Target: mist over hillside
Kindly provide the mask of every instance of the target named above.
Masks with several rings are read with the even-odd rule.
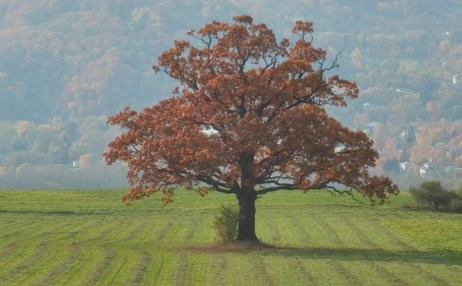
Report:
[[[120,112],[126,105],[138,110],[170,96],[175,83],[161,73],[156,75],[151,68],[160,54],[171,46],[174,39],[187,39],[186,31],[199,28],[212,20],[230,22],[235,15],[250,14],[256,22],[266,23],[279,38],[290,37],[290,31],[297,18],[314,22],[313,44],[328,51],[328,59],[339,57],[341,68],[332,72],[359,83],[362,95],[346,108],[330,108],[330,113],[351,128],[364,130],[375,140],[375,148],[381,153],[376,172],[392,176],[404,186],[423,179],[440,179],[450,184],[459,184],[462,177],[462,49],[462,31],[460,27],[460,9],[462,0],[400,0],[396,1],[356,0],[221,1],[177,0],[159,1],[101,0],[97,1],[45,0],[0,0],[0,188],[81,188],[125,185],[124,166],[106,167],[102,155],[108,143],[119,131],[106,124],[107,116]]]

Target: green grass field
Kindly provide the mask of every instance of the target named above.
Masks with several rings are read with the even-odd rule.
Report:
[[[332,197],[329,193],[311,192],[304,194],[297,192],[281,192],[264,196],[258,201],[257,218],[257,232],[262,241],[275,247],[251,250],[234,246],[220,246],[211,227],[217,205],[235,198],[214,193],[202,198],[191,192],[180,192],[173,204],[162,208],[158,197],[148,198],[129,207],[121,203],[122,190],[94,190],[90,191],[0,191],[0,285],[208,285],[462,285],[462,214],[420,212],[404,209],[403,205],[412,202],[411,197],[406,193],[391,198],[387,204],[378,207],[357,203],[349,197]]]

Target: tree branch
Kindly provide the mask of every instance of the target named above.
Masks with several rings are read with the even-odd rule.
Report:
[[[364,204],[364,203],[360,201],[356,198],[354,196],[353,191],[356,190],[356,189],[352,187],[348,190],[341,191],[332,186],[327,186],[324,188],[334,196],[336,196],[336,194],[342,195],[346,194],[352,197],[353,200],[359,203]]]
[[[272,187],[268,187],[263,189],[258,190],[257,193],[258,196],[282,190],[293,191],[291,190],[296,190],[300,189],[298,187],[291,184],[283,184],[276,186]]]
[[[212,178],[208,176],[203,175],[199,175],[195,177],[197,178],[196,179],[201,182],[207,184],[211,186],[218,192],[228,194],[233,194],[232,188],[228,189],[229,188],[226,183],[217,181]]]

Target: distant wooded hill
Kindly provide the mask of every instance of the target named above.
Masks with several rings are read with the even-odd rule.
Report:
[[[214,19],[229,22],[234,15],[246,13],[253,16],[256,22],[264,22],[281,37],[290,37],[290,30],[295,20],[300,18],[314,22],[313,44],[328,50],[330,59],[340,53],[341,69],[336,72],[348,79],[357,81],[362,91],[360,99],[351,102],[349,108],[330,111],[338,118],[352,127],[369,132],[382,156],[379,170],[388,159],[420,165],[431,162],[437,170],[450,166],[454,168],[462,167],[462,82],[459,75],[462,71],[462,31],[460,27],[460,14],[461,0],[432,1],[428,0],[375,1],[341,0],[324,1],[318,0],[257,1],[221,0],[201,1],[197,0],[133,1],[5,0],[0,2],[0,165],[10,177],[23,164],[37,166],[61,164],[67,166],[90,154],[93,164],[102,164],[101,155],[107,143],[116,132],[105,125],[106,116],[116,113],[128,105],[138,109],[152,104],[171,95],[172,83],[163,74],[155,75],[151,67],[160,53],[171,46],[174,39],[185,38],[186,31],[198,28]],[[402,134],[409,134],[409,129],[413,133],[410,141],[403,142]],[[455,176],[440,172],[439,176]]]

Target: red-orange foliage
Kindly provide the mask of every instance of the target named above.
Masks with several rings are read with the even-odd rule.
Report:
[[[236,16],[232,24],[213,21],[197,31],[189,31],[189,35],[197,39],[203,46],[198,48],[185,41],[175,41],[174,47],[164,52],[153,67],[156,72],[163,71],[181,84],[174,92],[174,96],[140,112],[128,108],[109,119],[110,124],[122,126],[124,133],[109,144],[110,148],[104,155],[109,165],[118,160],[127,162],[129,169],[127,176],[132,189],[123,199],[130,202],[160,191],[164,193],[163,202],[171,202],[176,187],[181,186],[197,190],[202,194],[212,190],[227,194],[235,194],[239,202],[242,216],[239,226],[238,240],[257,240],[255,233],[255,200],[260,195],[279,190],[301,190],[333,188],[331,184],[340,184],[363,193],[373,201],[375,197],[382,201],[387,193],[395,194],[399,191],[388,178],[369,176],[368,168],[373,167],[378,156],[372,148],[372,142],[363,132],[350,130],[328,115],[323,105],[346,106],[345,97],[357,98],[358,89],[355,83],[327,74],[338,65],[336,59],[329,66],[325,65],[325,51],[311,46],[312,22],[297,21],[292,31],[298,37],[293,44],[287,39],[277,42],[273,32],[263,24],[253,24],[251,16]]]

